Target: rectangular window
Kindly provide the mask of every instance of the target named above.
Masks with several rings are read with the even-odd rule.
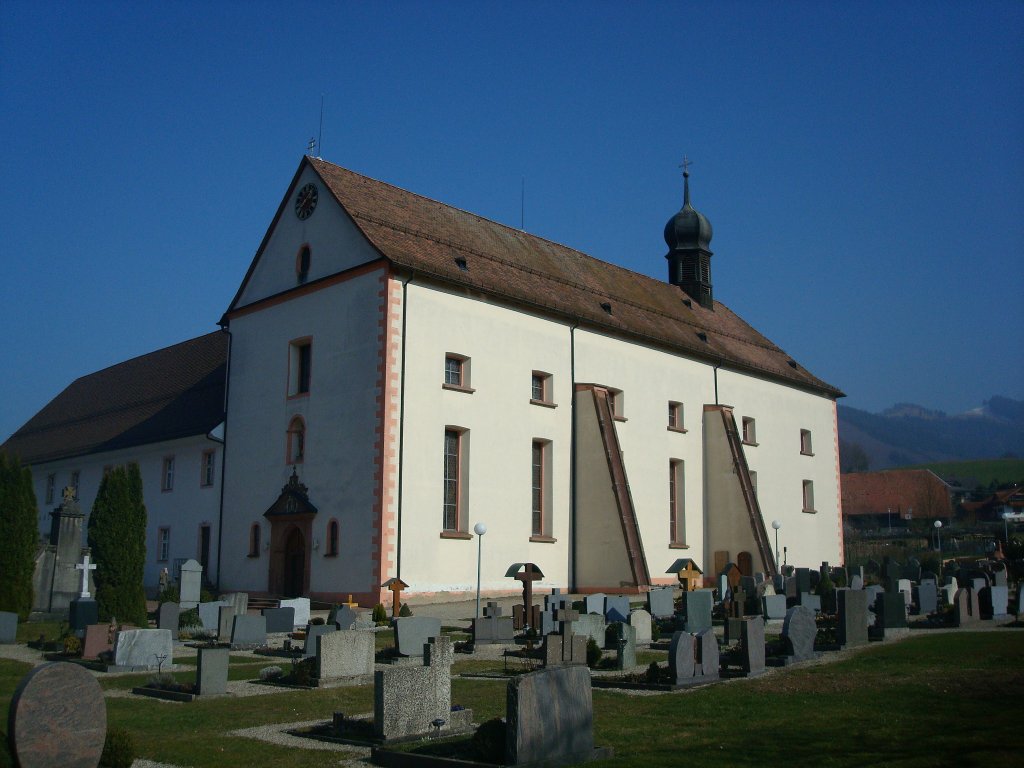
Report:
[[[809,480],[803,480],[803,512],[815,512],[814,503],[814,498],[813,481]]]
[[[668,429],[675,431],[685,432],[684,423],[684,419],[683,404],[679,402],[671,401],[668,404]]]
[[[215,450],[207,450],[202,453],[201,468],[201,487],[210,487],[214,484],[215,461]]]
[[[534,441],[532,447],[531,476],[532,506],[532,535],[537,536],[543,535],[545,514],[544,493],[545,474],[544,469],[544,457],[545,447],[543,442]]]
[[[158,530],[157,555],[158,562],[167,562],[169,558],[169,550],[170,528],[161,526]]]
[[[461,522],[461,503],[463,476],[461,463],[462,459],[462,443],[463,433],[454,429],[446,429],[444,436],[444,456],[443,479],[444,498],[443,505],[443,531],[459,531]]]
[[[802,429],[800,431],[800,448],[801,454],[810,456],[813,455],[811,434],[810,430]]]
[[[670,544],[676,546],[685,546],[685,488],[684,461],[672,459],[669,462],[669,501],[670,523]]]
[[[749,445],[757,445],[756,436],[756,430],[755,419],[750,417],[744,417],[742,420],[742,442]]]
[[[471,375],[470,358],[454,353],[448,353],[445,358],[443,388],[470,393],[474,391],[471,387]]]
[[[77,502],[79,499],[80,471],[76,470],[71,472],[70,479],[70,486],[73,490],[73,497]]]
[[[163,462],[161,480],[161,490],[165,492],[173,491],[175,467],[175,458],[171,456],[164,458]]]
[[[309,394],[311,385],[311,375],[312,347],[310,338],[302,338],[289,343],[289,378],[288,395],[291,397]]]
[[[56,483],[56,474],[49,474],[46,479],[45,502],[47,504],[52,504],[53,502]]]
[[[616,420],[625,421],[624,410],[624,394],[622,390],[612,388],[608,388],[608,392],[611,403],[613,416]]]
[[[552,382],[552,378],[551,374],[539,371],[533,371],[531,381],[531,403],[541,405],[553,405]]]

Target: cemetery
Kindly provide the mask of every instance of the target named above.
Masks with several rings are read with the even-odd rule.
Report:
[[[300,598],[258,608],[245,594],[202,595],[195,572],[184,568],[176,602],[151,603],[146,627],[97,620],[77,629],[71,622],[22,623],[16,614],[0,612],[0,690],[10,721],[6,747],[26,764],[97,766],[105,735],[115,724],[133,734],[137,754],[170,766],[245,765],[256,754],[274,754],[273,765],[305,765],[318,750],[331,749],[354,765],[497,765],[656,764],[680,746],[662,729],[642,726],[644,717],[668,718],[711,751],[714,737],[701,736],[693,708],[729,706],[782,732],[812,717],[784,698],[768,709],[757,703],[782,691],[814,693],[841,707],[822,680],[839,689],[866,680],[865,701],[885,690],[871,666],[889,658],[933,677],[944,693],[980,696],[1003,709],[1024,677],[1021,593],[1005,561],[946,561],[940,572],[889,559],[861,567],[783,568],[780,576],[745,575],[731,562],[714,575],[699,573],[691,561],[672,564],[680,587],[660,587],[640,595],[573,595],[534,587],[541,569],[527,562],[509,570],[522,587],[520,598],[490,599],[478,610],[470,604],[406,606],[399,597],[405,583],[393,579],[394,605],[370,610],[351,602],[327,607]],[[196,710],[210,727],[202,743],[188,746],[189,757],[177,756],[178,705]],[[69,729],[58,763],[32,762],[43,728]],[[150,698],[161,698],[173,708],[157,710],[158,731],[142,715]],[[40,720],[38,680],[46,679],[49,715]],[[88,715],[66,704],[68,696],[89,699]],[[972,673],[955,682],[962,657],[974,660]],[[710,764],[716,752],[693,756],[687,748],[687,763]],[[971,747],[1003,754],[1010,742]],[[81,569],[82,593],[88,592],[88,564]],[[981,678],[991,682],[984,692],[971,688]],[[1007,719],[1006,737],[1020,741]],[[757,764],[775,764],[768,753]]]

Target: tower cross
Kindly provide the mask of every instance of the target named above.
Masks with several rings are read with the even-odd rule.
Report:
[[[679,167],[683,169],[684,176],[689,176],[688,168],[692,163],[685,154],[683,160]]]

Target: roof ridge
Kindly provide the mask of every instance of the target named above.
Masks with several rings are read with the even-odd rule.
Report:
[[[220,334],[224,331],[216,330],[205,334],[168,345],[112,364],[100,369],[82,375],[73,380],[66,389],[68,389],[81,381],[97,375],[128,364],[175,348],[190,343]]]

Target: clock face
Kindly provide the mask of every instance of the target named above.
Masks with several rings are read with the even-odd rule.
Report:
[[[315,209],[318,199],[318,191],[316,186],[312,183],[307,183],[298,193],[295,204],[295,213],[300,220],[304,220],[310,217]]]

